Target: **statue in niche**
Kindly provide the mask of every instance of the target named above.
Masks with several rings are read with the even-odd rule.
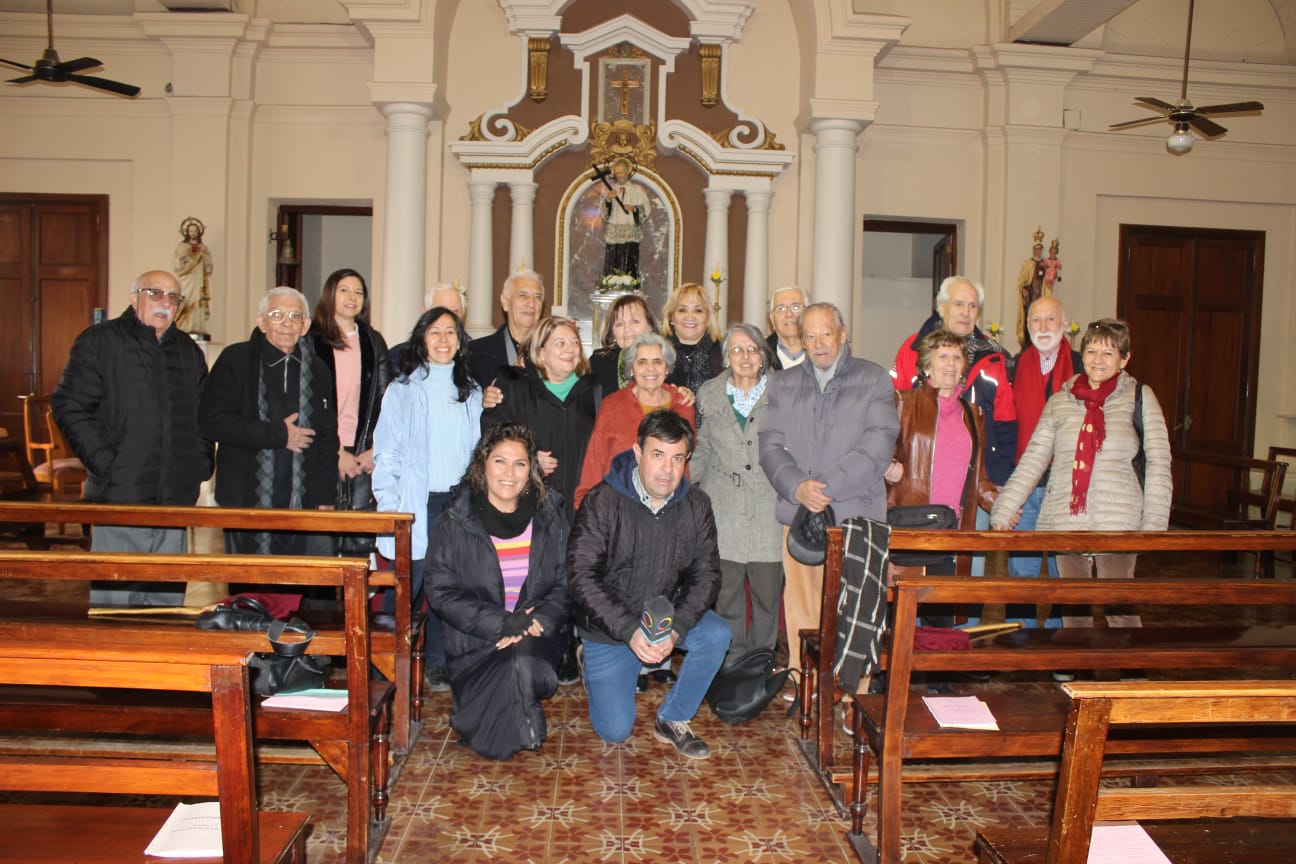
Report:
[[[1032,303],[1045,294],[1045,276],[1047,268],[1043,254],[1043,246],[1044,232],[1038,228],[1033,237],[1034,243],[1031,257],[1022,263],[1017,280],[1017,286],[1019,293],[1019,310],[1017,326],[1017,338],[1020,345],[1027,345],[1026,336],[1026,319],[1027,311]]]
[[[610,162],[611,178],[606,171],[597,171],[602,182],[599,192],[602,204],[603,230],[605,249],[603,276],[631,275],[637,284],[642,278],[639,261],[640,245],[644,239],[644,226],[651,210],[650,199],[642,187],[631,179],[633,165],[627,157],[616,157]]]
[[[173,254],[172,263],[173,272],[179,282],[184,299],[176,317],[177,328],[206,337],[205,325],[210,313],[210,292],[209,281],[213,267],[210,251],[203,241],[206,226],[196,217],[187,217],[180,225],[179,231],[182,237]]]
[[[1052,296],[1055,292],[1056,283],[1062,281],[1060,272],[1062,264],[1058,256],[1059,250],[1059,241],[1056,237],[1050,245],[1048,257],[1044,259],[1045,268],[1043,296]]]

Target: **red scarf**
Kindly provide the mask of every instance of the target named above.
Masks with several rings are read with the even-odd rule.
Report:
[[[1058,347],[1058,356],[1046,382],[1040,370],[1040,354],[1034,345],[1029,346],[1018,359],[1015,379],[1013,384],[1014,398],[1016,404],[1018,429],[1016,458],[1020,461],[1041,416],[1048,398],[1061,390],[1063,384],[1075,375],[1070,347],[1063,342]]]
[[[1105,416],[1103,410],[1104,403],[1114,390],[1121,375],[1114,375],[1096,388],[1090,386],[1086,375],[1080,373],[1071,385],[1071,395],[1084,403],[1086,410],[1077,441],[1072,476],[1072,493],[1070,501],[1070,511],[1073,516],[1085,511],[1094,462],[1105,440]]]

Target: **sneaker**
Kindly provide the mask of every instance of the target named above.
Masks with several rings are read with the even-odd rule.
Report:
[[[684,756],[695,759],[706,759],[712,754],[709,745],[692,733],[688,722],[678,721],[664,721],[659,718],[654,723],[654,737],[663,742],[671,744]]]
[[[1076,675],[1074,671],[1062,670],[1056,670],[1051,673],[1053,681],[1060,683],[1066,683],[1075,681]]]
[[[444,669],[439,667],[430,667],[425,671],[424,680],[426,690],[432,692],[442,692],[450,690],[450,686]]]

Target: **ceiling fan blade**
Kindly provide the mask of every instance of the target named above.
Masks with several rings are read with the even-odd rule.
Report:
[[[102,66],[102,62],[94,58],[88,57],[80,58],[60,63],[59,67],[63,72],[70,73],[78,73],[95,67]]]
[[[1146,124],[1164,122],[1165,117],[1154,116],[1109,125],[1109,130],[1116,130],[1133,127]]]
[[[1263,110],[1263,103],[1256,101],[1249,101],[1235,103],[1211,105],[1199,107],[1195,109],[1196,113],[1201,114],[1216,114],[1233,113],[1258,112]]]
[[[18,69],[25,70],[31,70],[32,68],[30,65],[22,64],[2,58],[0,58],[0,62]]]
[[[31,75],[9,80],[5,83],[26,83],[39,80],[35,75]]]
[[[1211,120],[1200,116],[1195,115],[1187,119],[1188,123],[1204,135],[1208,137],[1216,137],[1225,133],[1227,129]]]
[[[1176,106],[1155,97],[1135,97],[1135,101],[1154,108],[1165,111],[1171,111],[1176,110]]]
[[[139,87],[97,77],[77,75],[68,75],[67,80],[88,86],[112,92],[131,97],[137,96],[140,91]]]

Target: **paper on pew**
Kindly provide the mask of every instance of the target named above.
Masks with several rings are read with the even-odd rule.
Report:
[[[219,802],[211,801],[189,805],[182,803],[176,806],[145,850],[145,855],[166,858],[185,858],[218,857],[223,856],[223,849]]]
[[[980,698],[973,696],[960,697],[946,696],[924,696],[923,701],[931,714],[942,728],[959,728],[997,731],[999,727],[990,709]]]
[[[1173,864],[1138,822],[1096,822],[1093,827],[1087,864]]]
[[[322,688],[280,693],[266,697],[261,704],[265,707],[273,707],[304,710],[330,711],[338,712],[346,709],[348,702],[348,691],[341,689]]]

